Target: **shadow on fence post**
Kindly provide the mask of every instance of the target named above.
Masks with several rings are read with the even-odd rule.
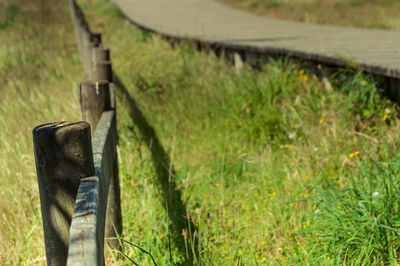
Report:
[[[44,233],[47,265],[66,265],[70,237],[69,233],[71,221],[74,210],[76,196],[81,178],[94,175],[94,166],[89,123],[83,122],[78,122],[74,123],[66,122],[57,122],[38,126],[33,131],[33,139],[40,197]]]

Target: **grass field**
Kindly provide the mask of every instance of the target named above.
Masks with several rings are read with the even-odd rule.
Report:
[[[32,143],[32,129],[37,125],[51,121],[64,120],[79,120],[79,107],[77,98],[75,94],[75,82],[83,80],[82,69],[76,49],[74,37],[71,33],[72,27],[68,21],[69,17],[63,1],[52,4],[36,1],[21,1],[0,2],[0,80],[2,80],[0,106],[0,265],[26,265],[43,264],[44,248],[38,190]]]
[[[329,24],[333,25],[363,27],[369,28],[400,29],[400,19],[398,15],[400,11],[400,2],[396,0],[215,0],[258,15],[265,15],[276,18],[289,20],[302,21],[310,23]]]
[[[119,11],[102,0],[82,1],[81,4],[93,28],[102,32],[105,46],[110,48],[118,85],[118,124],[120,140],[120,170],[124,231],[123,238],[150,252],[159,265],[176,264],[222,265],[305,264],[397,264],[400,241],[399,185],[396,179],[399,171],[399,123],[397,107],[382,96],[380,87],[368,76],[352,70],[343,70],[330,78],[330,85],[286,59],[268,63],[260,72],[246,67],[238,73],[229,63],[210,54],[196,51],[190,43],[182,43],[173,48],[159,37],[138,30],[123,19]],[[74,93],[75,83],[85,80],[74,40],[65,1],[59,2],[60,6],[40,5],[40,1],[20,2],[8,7],[7,20],[1,20],[0,43],[0,76],[7,78],[2,90],[0,122],[2,127],[0,146],[0,265],[43,265],[44,250],[38,192],[33,158],[31,130],[38,124],[53,121],[79,119],[78,101]],[[133,246],[125,245],[124,254],[140,265],[151,265],[151,257]],[[108,264],[131,265],[130,260],[121,257]]]

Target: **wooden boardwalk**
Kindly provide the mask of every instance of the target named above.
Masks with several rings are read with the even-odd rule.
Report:
[[[298,22],[285,21],[249,14],[215,2],[211,0],[113,0],[120,8],[127,18],[140,27],[170,37],[195,40],[203,43],[217,45],[221,47],[226,47],[240,51],[252,51],[258,53],[288,55],[325,64],[340,66],[346,65],[346,61],[355,61],[364,71],[382,76],[400,79],[400,31],[367,29],[309,24]],[[242,57],[246,57],[244,52]]]

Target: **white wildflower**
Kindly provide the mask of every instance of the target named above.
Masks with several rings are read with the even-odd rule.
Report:
[[[319,214],[320,212],[321,214],[321,210],[320,209],[316,209],[314,212],[315,215]]]
[[[288,137],[289,139],[293,139],[296,138],[297,135],[296,132],[293,132],[289,134]]]
[[[40,256],[36,258],[31,262],[34,263],[36,263],[34,264],[41,262],[46,261],[46,256]]]
[[[379,196],[379,192],[375,192],[371,195],[374,197],[378,197]]]

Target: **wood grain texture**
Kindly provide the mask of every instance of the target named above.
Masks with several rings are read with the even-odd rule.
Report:
[[[81,111],[81,116],[82,120],[89,122],[91,126],[93,135],[102,114],[105,111],[111,110],[110,87],[108,82],[103,80],[92,82],[83,82],[78,85],[78,89]]]
[[[68,261],[67,265],[102,265],[104,262],[104,245],[105,225],[107,209],[108,190],[113,170],[116,154],[116,146],[117,142],[115,112],[113,111],[108,111],[103,113],[93,137],[93,156],[95,172],[95,176],[83,179],[80,185],[75,205],[75,209],[70,231],[71,237],[69,245]]]
[[[111,63],[110,61],[96,61],[98,62],[93,62],[92,67],[91,76],[91,80],[95,81],[100,80],[106,80],[111,83],[113,82],[112,64]]]
[[[102,42],[101,34],[99,33],[91,33],[89,29],[85,30],[82,31],[81,39],[82,37],[83,62],[86,72],[90,78],[93,66],[92,61],[92,50],[93,48],[101,46],[101,40]]]
[[[68,254],[67,265],[102,265],[104,258],[103,254],[104,240],[104,230],[100,230],[104,227],[104,208],[105,204],[101,196],[105,194],[100,184],[100,180],[98,176],[93,176],[82,179],[79,188],[76,200],[75,209],[70,229],[70,240]]]
[[[110,50],[102,47],[96,47],[92,49],[92,60],[93,62],[110,61]]]
[[[94,167],[89,123],[83,122],[71,123],[69,122],[58,122],[38,126],[33,131],[33,137],[36,165],[38,179],[40,198],[45,241],[46,255],[48,265],[65,265],[68,251],[69,235],[69,230],[74,209],[76,195],[81,178],[94,175]]]
[[[94,136],[93,150],[95,166],[100,165],[104,168],[98,168],[104,175],[109,185],[106,196],[109,201],[107,205],[105,234],[108,238],[122,235],[122,220],[120,196],[120,191],[118,171],[118,164],[116,147],[118,142],[115,111],[103,112],[102,120],[108,121],[105,118],[113,115],[112,120],[108,119],[111,125],[108,131],[109,136],[107,142],[105,142],[105,146],[102,157],[100,157],[101,145],[100,146],[101,141],[97,142],[97,138],[101,136],[100,132],[106,132],[106,122],[99,123]],[[107,241],[113,249],[118,249],[119,245],[118,241],[114,240]],[[97,151],[97,147],[99,147]]]

